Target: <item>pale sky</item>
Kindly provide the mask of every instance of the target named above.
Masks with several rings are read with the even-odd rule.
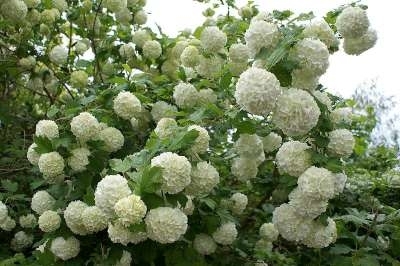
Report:
[[[327,72],[321,79],[321,83],[327,87],[332,92],[337,93],[345,97],[349,97],[360,84],[371,80],[377,78],[378,89],[380,89],[388,95],[395,95],[396,99],[400,102],[400,94],[397,83],[400,56],[397,50],[400,42],[398,24],[397,18],[400,2],[396,1],[368,0],[364,0],[360,3],[369,5],[368,14],[372,26],[378,32],[378,42],[373,48],[359,56],[350,56],[341,51],[337,52],[330,57],[330,66]],[[175,35],[181,30],[188,28],[193,29],[201,24],[205,20],[201,13],[207,6],[192,0],[148,0],[145,9],[150,12],[149,16],[148,25],[153,27],[156,23],[161,26],[164,32],[170,35]],[[331,0],[327,1],[319,0],[254,0],[261,10],[268,11],[289,9],[297,13],[313,11],[317,17],[321,17],[327,12],[343,4],[353,2],[344,0]],[[246,0],[236,0],[238,7],[246,4]]]

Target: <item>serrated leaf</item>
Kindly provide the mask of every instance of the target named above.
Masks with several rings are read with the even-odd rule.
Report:
[[[39,136],[35,136],[34,138],[34,142],[35,142],[37,146],[35,149],[36,152],[40,154],[48,153],[53,151],[53,149],[52,142],[46,137]]]
[[[58,107],[56,105],[52,105],[47,111],[47,117],[52,118],[56,115],[59,111]]]
[[[135,190],[139,195],[146,193],[153,193],[159,190],[161,186],[162,182],[162,168],[160,167],[151,167],[149,166],[145,168],[144,169],[141,174],[136,178],[135,183],[136,183]]]
[[[18,189],[18,183],[16,182],[14,182],[10,180],[4,179],[6,180],[1,180],[2,188],[11,193],[15,193]]]
[[[132,166],[132,160],[128,157],[127,156],[124,160],[118,159],[110,159],[109,162],[111,169],[117,172],[124,173],[130,170]]]
[[[167,149],[170,151],[186,150],[192,146],[199,134],[198,130],[193,129],[189,131],[183,131],[177,134],[175,138],[172,139]]]
[[[353,249],[346,245],[342,244],[337,244],[329,248],[329,253],[336,255],[347,254],[353,251]]]

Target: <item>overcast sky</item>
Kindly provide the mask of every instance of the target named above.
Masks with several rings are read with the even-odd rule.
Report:
[[[394,20],[398,17],[398,7],[400,7],[400,2],[393,1],[365,0],[360,3],[369,5],[368,14],[372,27],[377,30],[378,36],[378,41],[375,47],[359,56],[350,56],[341,51],[336,53],[330,57],[330,66],[327,72],[321,79],[321,83],[328,87],[330,91],[337,93],[345,97],[349,97],[359,85],[372,79],[377,78],[378,88],[382,90],[389,95],[395,95],[399,101],[400,95],[396,79],[400,76],[398,64],[400,62],[399,49],[399,36],[398,21]],[[156,21],[168,35],[175,35],[185,28],[194,28],[200,25],[204,21],[204,17],[200,14],[207,6],[192,0],[147,0],[146,11],[151,12],[148,23],[151,27]],[[271,11],[275,9],[280,10],[290,9],[296,13],[312,11],[317,17],[321,17],[327,12],[343,4],[349,3],[352,1],[338,0],[331,0],[327,1],[317,0],[254,0],[260,10]],[[238,0],[236,2],[238,6],[244,5],[248,1]]]

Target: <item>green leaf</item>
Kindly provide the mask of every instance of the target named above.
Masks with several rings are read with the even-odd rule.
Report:
[[[37,146],[35,149],[36,152],[40,154],[48,153],[53,151],[53,146],[51,140],[46,137],[39,136],[35,136],[34,138],[34,142],[35,142]]]
[[[161,186],[162,182],[162,168],[160,167],[151,167],[149,166],[145,168],[144,169],[140,176],[138,175],[136,180],[133,181],[136,183],[135,189],[136,193],[140,195],[144,193],[153,193],[159,190]]]
[[[95,203],[94,196],[94,192],[95,192],[91,186],[88,186],[86,190],[86,194],[83,196],[83,200],[86,204],[90,205],[94,205]]]
[[[198,130],[193,129],[189,131],[184,130],[177,134],[176,137],[172,139],[167,149],[170,151],[186,150],[192,146],[199,134]]]
[[[4,179],[6,180],[1,180],[2,188],[11,193],[15,193],[18,189],[18,183],[16,182],[14,182],[10,180]]]
[[[346,245],[342,244],[336,244],[329,249],[329,253],[336,255],[347,254],[353,251],[353,249]]]
[[[276,10],[273,10],[273,17],[278,20],[284,20],[288,19],[292,14],[293,16],[293,12],[289,10],[280,11]]]
[[[144,222],[140,222],[142,223],[139,223],[131,225],[128,227],[131,232],[145,232],[146,230],[146,224]]]
[[[187,196],[182,193],[178,193],[180,194],[167,194],[166,197],[167,201],[175,207],[179,206],[183,207],[186,206],[186,203],[188,200]]]
[[[59,111],[58,107],[56,105],[52,105],[48,110],[47,113],[47,117],[52,118],[56,115]]]
[[[109,162],[111,169],[117,172],[123,173],[127,172],[131,169],[132,165],[132,160],[130,157],[126,157],[124,160],[118,159],[110,159]]]

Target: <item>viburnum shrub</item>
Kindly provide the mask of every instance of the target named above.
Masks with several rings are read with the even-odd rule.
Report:
[[[37,102],[32,111],[41,116],[26,155],[36,179],[27,186],[34,190],[25,209],[4,198],[0,203],[0,228],[4,234],[0,257],[5,259],[5,265],[167,265],[297,265],[331,264],[328,259],[321,258],[321,249],[334,245],[340,235],[332,202],[342,193],[346,182],[345,164],[350,161],[357,141],[350,129],[352,111],[342,106],[340,99],[327,93],[318,80],[329,67],[329,57],[342,43],[345,53],[358,55],[374,46],[377,37],[369,22],[365,6],[342,6],[321,20],[314,20],[312,13],[296,15],[289,11],[264,12],[251,5],[239,8],[231,1],[221,1],[231,10],[238,9],[239,17],[228,14],[214,17],[215,2],[205,11],[206,21],[193,31],[185,30],[174,38],[146,27],[145,0],[1,0],[1,53],[11,62],[7,74],[13,77],[8,81],[21,91],[29,91]],[[350,253],[342,243],[330,255]]]

